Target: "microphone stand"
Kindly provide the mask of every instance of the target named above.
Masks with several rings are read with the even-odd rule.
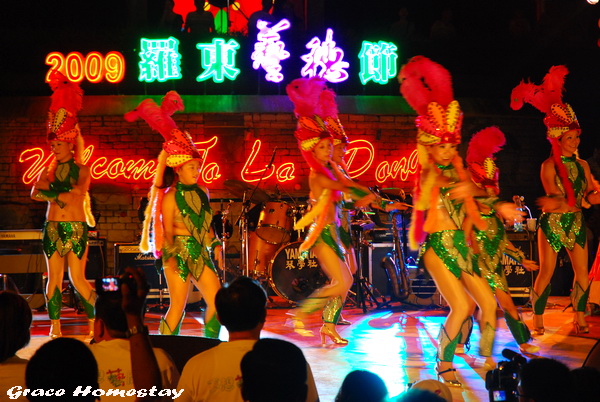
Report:
[[[249,209],[249,205],[256,191],[262,182],[266,174],[266,172],[272,168],[273,163],[277,147],[275,147],[270,161],[268,165],[263,172],[259,180],[248,198],[246,198],[246,191],[244,191],[243,196],[242,211],[236,223],[240,223],[240,236],[242,240],[241,247],[241,266],[243,275],[246,276],[251,277],[249,263],[249,246],[248,248],[249,239],[248,230],[247,213]]]

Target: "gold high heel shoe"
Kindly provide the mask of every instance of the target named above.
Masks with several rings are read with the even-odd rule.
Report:
[[[578,321],[574,320],[573,322],[576,334],[585,334],[589,333],[589,325],[585,325],[585,326],[580,325]]]
[[[50,339],[56,339],[62,336],[60,320],[51,320],[51,326],[49,334]]]
[[[437,364],[435,368],[437,375],[438,381],[444,383],[448,386],[453,387],[462,387],[462,383],[454,377],[454,379],[448,379],[443,376],[443,374],[449,373],[456,372],[456,368],[450,368],[445,370],[439,371],[439,368]]]
[[[523,354],[530,355],[536,354],[540,349],[540,347],[536,345],[533,345],[528,343],[524,343],[519,345],[519,349]]]
[[[322,346],[326,346],[325,336],[326,338],[326,336],[330,338],[334,344],[342,345],[346,345],[350,342],[346,339],[341,337],[335,330],[336,329],[331,329],[324,325],[321,327],[320,332]]]
[[[314,333],[310,330],[305,329],[305,327],[304,323],[300,319],[293,317],[291,318],[290,318],[286,321],[285,326],[292,328],[293,328],[296,333],[304,337],[313,337]]]

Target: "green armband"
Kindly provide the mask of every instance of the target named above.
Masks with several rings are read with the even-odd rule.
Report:
[[[38,192],[34,197],[41,200],[45,201],[54,202],[62,209],[66,204],[66,203],[58,199],[58,195],[61,194],[54,191],[48,190],[38,190]]]
[[[518,263],[521,264],[524,259],[525,259],[525,255],[523,251],[519,249],[513,250],[505,247],[504,254]]]
[[[503,202],[501,201],[496,197],[474,197],[475,200],[481,204],[493,209],[495,209],[496,204]]]
[[[369,192],[356,187],[349,187],[349,193],[355,198],[359,199],[364,197],[368,195],[370,193]]]
[[[210,247],[213,251],[215,247],[223,245],[219,239],[215,237],[212,242],[210,246]]]

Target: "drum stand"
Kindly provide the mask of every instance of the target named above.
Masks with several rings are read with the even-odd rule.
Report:
[[[357,263],[357,270],[355,274],[355,284],[356,286],[355,301],[356,306],[362,309],[363,313],[367,313],[367,302],[371,307],[374,303],[377,309],[388,307],[390,302],[385,299],[372,285],[367,278],[364,277],[362,273],[362,251],[364,247],[369,247],[368,243],[363,240],[363,229],[358,230],[352,230],[355,234],[356,244],[355,248]],[[377,299],[381,297],[381,301]]]

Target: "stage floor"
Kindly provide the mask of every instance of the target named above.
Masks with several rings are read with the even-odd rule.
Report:
[[[338,326],[338,332],[350,341],[347,346],[334,346],[330,341],[325,348],[321,346],[318,331],[320,327],[320,317],[316,314],[307,323],[307,328],[314,331],[316,337],[302,337],[286,327],[285,323],[290,306],[287,301],[274,297],[269,306],[267,322],[261,336],[284,339],[294,343],[302,349],[312,368],[321,400],[325,402],[333,401],[338,389],[347,373],[356,369],[370,370],[381,376],[387,384],[391,396],[399,394],[406,389],[407,384],[421,379],[434,378],[435,350],[437,335],[447,313],[443,308],[417,308],[407,304],[393,303],[386,309],[369,308],[365,314],[362,309],[350,307],[344,310],[344,317],[353,323],[349,326]],[[538,355],[558,359],[572,368],[580,367],[600,335],[600,321],[596,316],[588,317],[591,325],[591,334],[576,336],[573,331],[571,308],[563,312],[564,307],[569,303],[568,297],[550,297],[545,322],[546,334],[533,340],[541,349]],[[463,382],[463,388],[451,388],[455,401],[489,401],[485,385],[485,373],[477,356],[479,334],[476,329],[473,334],[471,351],[467,354],[456,355],[454,362],[459,379]],[[46,313],[34,311],[31,343],[17,354],[29,358],[38,347],[49,340],[48,334],[50,323]],[[87,319],[70,308],[63,308],[63,335],[84,340],[87,328]],[[500,354],[505,347],[517,351],[518,347],[507,328],[504,319],[499,319],[494,354],[498,362],[506,359]],[[183,335],[202,336],[202,312],[188,312],[182,330]],[[145,318],[152,334],[157,332],[160,314],[149,312]],[[523,308],[523,315],[526,323],[531,326],[531,309]],[[228,340],[228,332],[224,328],[221,332],[221,340]]]

